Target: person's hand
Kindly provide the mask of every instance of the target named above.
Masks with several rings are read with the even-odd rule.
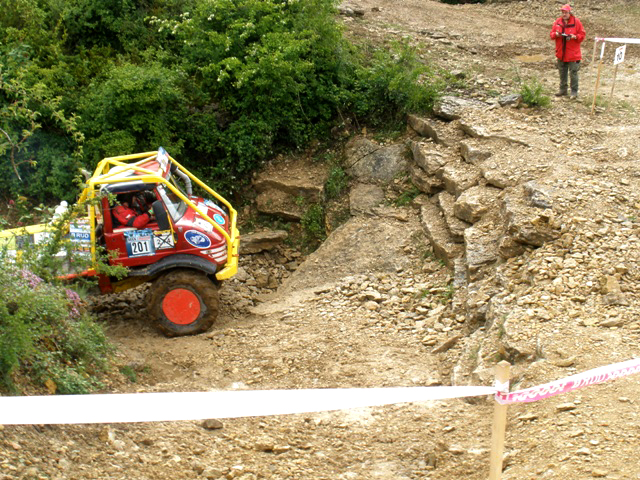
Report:
[[[570,38],[574,40],[578,38],[577,37],[576,35],[571,35]]]
[[[555,34],[556,37],[559,37],[560,35],[560,33],[556,31]]]

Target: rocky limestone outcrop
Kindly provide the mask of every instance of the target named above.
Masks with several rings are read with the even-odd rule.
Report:
[[[300,220],[309,206],[313,204],[322,203],[324,196],[324,185],[328,176],[327,167],[318,163],[310,163],[302,158],[269,165],[251,181],[257,195],[255,204],[259,212],[283,218],[289,220]]]

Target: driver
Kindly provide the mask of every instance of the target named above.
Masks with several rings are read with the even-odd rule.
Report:
[[[123,226],[132,227],[139,229],[143,228],[150,222],[151,218],[150,214],[145,212],[148,212],[148,207],[142,211],[146,213],[139,213],[133,208],[136,204],[133,202],[139,202],[131,193],[119,195],[118,197],[120,204],[113,209],[113,215],[118,222]],[[146,200],[142,200],[146,205]]]

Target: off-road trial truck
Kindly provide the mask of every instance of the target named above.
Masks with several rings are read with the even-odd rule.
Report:
[[[153,322],[167,336],[191,335],[205,331],[215,322],[218,311],[218,290],[220,282],[235,275],[238,265],[239,233],[236,225],[237,213],[230,203],[201,181],[160,148],[157,152],[149,152],[106,158],[99,163],[79,198],[79,202],[96,199],[88,204],[86,217],[73,219],[68,234],[76,249],[86,253],[95,265],[98,246],[108,253],[110,264],[127,267],[128,275],[121,280],[98,273],[95,268],[65,276],[69,280],[81,276],[97,276],[101,293],[120,292],[149,282],[151,286],[146,304]],[[126,194],[144,194],[151,199],[152,221],[141,229],[120,225],[112,214],[113,200]],[[50,226],[40,225],[0,232],[0,242],[17,250],[26,243],[38,243],[39,238],[46,238]],[[213,197],[208,199],[193,195],[193,183]]]

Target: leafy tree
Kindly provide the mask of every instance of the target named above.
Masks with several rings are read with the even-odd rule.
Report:
[[[43,83],[30,84],[25,79],[25,69],[20,66],[11,68],[11,63],[0,58],[0,165],[4,166],[4,171],[12,173],[1,178],[0,184],[4,190],[14,194],[25,193],[44,199],[51,192],[47,189],[39,189],[40,185],[31,182],[33,176],[37,173],[38,161],[36,153],[46,136],[40,135],[43,124],[56,129],[65,136],[69,154],[65,154],[65,149],[59,149],[48,156],[46,164],[59,174],[50,182],[57,185],[56,192],[63,199],[69,194],[73,179],[77,172],[78,158],[82,153],[83,134],[78,130],[75,115],[68,115],[60,109],[60,97],[53,97]]]
[[[91,85],[87,94],[80,102],[81,126],[88,138],[86,147],[88,159],[93,163],[106,156],[152,150],[164,145],[173,155],[180,154],[183,143],[179,133],[186,115],[186,106],[184,96],[179,86],[181,75],[156,63],[139,66],[128,63],[110,70],[105,78],[96,79]]]

